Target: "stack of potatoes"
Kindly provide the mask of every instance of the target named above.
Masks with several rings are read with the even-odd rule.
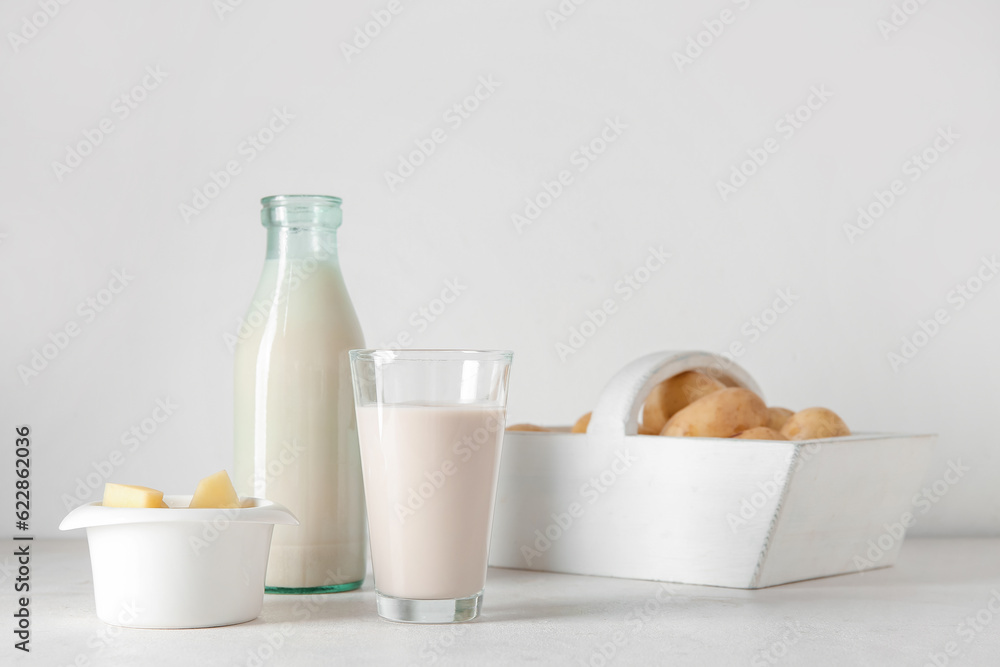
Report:
[[[850,431],[842,419],[831,410],[819,407],[809,408],[796,412],[780,407],[768,407],[759,396],[745,388],[729,387],[706,374],[696,371],[686,371],[670,378],[655,386],[644,402],[638,433],[648,435],[732,438],[763,440],[800,440],[836,437],[850,435]],[[586,413],[572,427],[572,433],[586,433],[592,413]],[[548,429],[528,424],[509,426],[506,430],[543,431]]]

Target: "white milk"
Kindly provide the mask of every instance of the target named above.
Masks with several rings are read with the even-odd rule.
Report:
[[[485,583],[489,544],[505,414],[503,408],[407,405],[371,405],[357,408],[375,585],[378,591],[389,596],[416,599],[456,599],[480,593]]]
[[[275,526],[266,576],[267,587],[305,588],[361,581],[365,574],[364,505],[348,350],[363,347],[362,333],[335,260],[267,259],[235,353],[235,484],[240,494],[267,498],[283,504],[299,518],[300,526]]]

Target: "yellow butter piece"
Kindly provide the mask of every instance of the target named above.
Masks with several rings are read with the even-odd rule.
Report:
[[[201,480],[198,485],[189,507],[194,508],[235,508],[242,507],[239,498],[226,471],[222,470]]]
[[[151,488],[139,486],[106,483],[103,496],[102,505],[108,507],[155,508],[165,506],[162,501],[163,493]]]

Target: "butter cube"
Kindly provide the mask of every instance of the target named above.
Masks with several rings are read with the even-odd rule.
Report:
[[[156,508],[162,507],[163,493],[154,489],[138,486],[106,483],[102,503],[106,507]]]
[[[226,471],[222,470],[201,480],[198,485],[189,507],[194,508],[235,508],[242,507],[239,498]]]

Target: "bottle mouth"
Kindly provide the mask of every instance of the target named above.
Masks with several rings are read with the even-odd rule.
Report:
[[[264,197],[260,200],[263,208],[273,208],[281,206],[338,206],[342,203],[342,199],[336,196],[322,195],[314,195],[298,194],[296,195],[276,195]]]
[[[261,199],[261,222],[266,227],[311,227],[336,228],[340,226],[342,219],[341,198],[327,195],[273,195]]]

